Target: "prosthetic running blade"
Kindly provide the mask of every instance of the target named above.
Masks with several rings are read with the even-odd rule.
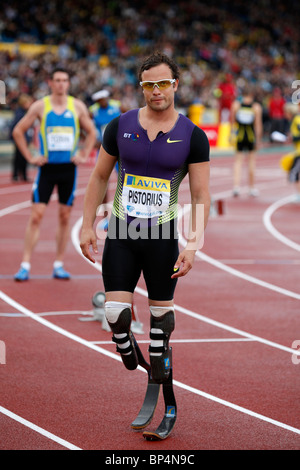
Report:
[[[143,431],[143,437],[147,440],[163,440],[167,438],[170,434],[175,424],[177,416],[177,409],[173,386],[172,368],[171,368],[169,376],[166,382],[163,383],[163,393],[165,405],[165,409],[164,416],[161,422],[155,431]]]
[[[160,388],[160,384],[154,382],[151,376],[151,369],[150,365],[146,362],[138,345],[135,339],[135,345],[138,358],[140,366],[146,369],[148,376],[148,380],[146,392],[143,404],[136,418],[131,425],[132,429],[142,429],[146,427],[151,421],[153,417],[157,404],[159,396]]]

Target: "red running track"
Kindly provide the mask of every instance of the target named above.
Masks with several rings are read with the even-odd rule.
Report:
[[[67,247],[66,267],[73,274],[70,282],[51,279],[57,211],[55,198],[49,205],[42,227],[40,240],[32,260],[32,275],[30,281],[22,284],[12,281],[22,256],[24,230],[29,215],[31,186],[27,184],[11,184],[9,170],[1,170],[0,199],[1,240],[0,303],[0,422],[1,436],[0,449],[51,449],[177,451],[279,449],[295,450],[300,448],[300,355],[299,287],[300,243],[299,218],[300,206],[290,201],[293,192],[278,164],[281,155],[286,149],[260,152],[257,167],[257,185],[260,190],[259,198],[248,198],[245,173],[242,196],[231,198],[233,156],[212,156],[211,189],[213,197],[223,199],[224,215],[212,214],[206,231],[204,247],[197,255],[193,270],[178,283],[176,295],[176,328],[172,336],[175,392],[178,408],[178,419],[170,438],[161,442],[146,442],[141,432],[133,431],[130,426],[140,408],[146,388],[146,374],[139,370],[128,372],[122,364],[111,340],[111,333],[103,330],[99,321],[79,321],[91,317],[93,293],[103,289],[101,274],[101,249],[104,241],[99,241],[100,252],[95,267],[83,259],[78,250],[78,237],[84,192],[92,166],[80,167],[77,197],[72,215],[72,237]],[[149,318],[144,282],[140,280],[134,300],[145,332],[136,336],[146,357],[148,348]],[[161,396],[153,421],[148,427],[153,430],[162,419],[163,401]],[[181,204],[188,203],[188,183],[185,179],[180,194]]]

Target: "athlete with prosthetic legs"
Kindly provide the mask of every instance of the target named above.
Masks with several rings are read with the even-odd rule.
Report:
[[[209,182],[209,145],[205,133],[187,118],[176,111],[173,101],[179,84],[179,68],[169,57],[156,51],[141,64],[139,78],[146,104],[142,108],[128,111],[110,122],[107,126],[95,168],[90,178],[85,196],[83,220],[80,243],[82,252],[91,262],[95,262],[94,255],[98,253],[96,235],[93,227],[98,207],[102,203],[110,175],[117,160],[119,166],[118,181],[102,259],[103,277],[106,299],[106,316],[125,367],[132,370],[145,362],[130,328],[133,293],[142,272],[147,287],[150,312],[150,366],[145,365],[149,373],[148,388],[141,415],[145,410],[151,398],[150,388],[158,390],[159,384],[163,384],[166,411],[166,415],[176,408],[172,385],[172,360],[169,339],[175,327],[174,294],[177,281],[192,268],[196,251],[199,247],[208,218],[210,205]],[[185,248],[179,253],[177,229],[177,203],[179,185],[188,173],[191,197],[190,212],[190,226]],[[168,436],[173,427],[164,419],[159,430],[150,437],[162,439]],[[135,430],[148,424],[147,416],[134,421]]]

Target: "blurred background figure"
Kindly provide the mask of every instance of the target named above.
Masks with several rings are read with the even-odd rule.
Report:
[[[227,72],[224,77],[220,84],[219,84],[217,89],[216,94],[219,100],[219,118],[220,122],[229,122],[230,118],[230,113],[231,107],[237,95],[236,86],[234,82],[233,76]]]
[[[231,111],[231,119],[232,127],[236,127],[236,149],[237,151],[235,156],[233,180],[233,196],[239,196],[240,192],[241,174],[244,152],[248,155],[248,173],[249,195],[253,196],[257,196],[258,192],[254,185],[255,181],[256,152],[262,136],[262,108],[260,104],[254,100],[254,92],[252,88],[245,86],[242,92],[242,99],[234,101]]]
[[[108,90],[104,89],[97,92],[92,95],[92,99],[95,103],[89,107],[90,116],[93,120],[96,127],[97,135],[96,140],[96,144],[99,149],[103,139],[103,134],[108,123],[114,118],[120,115],[120,103],[115,100],[109,100],[110,94]]]
[[[288,103],[285,107],[285,114],[290,123],[290,135],[295,149],[293,152],[286,155],[282,157],[282,162],[284,162],[282,166],[288,173],[288,180],[295,185],[296,193],[296,202],[300,202],[300,111],[299,104]]]
[[[285,135],[287,130],[284,108],[286,101],[282,95],[282,93],[279,87],[275,87],[271,96],[269,103],[269,117],[271,122],[270,135],[270,142],[277,142],[278,138],[275,137],[279,134]]]
[[[92,99],[95,103],[89,107],[90,116],[94,122],[96,129],[96,138],[95,159],[96,159],[101,145],[103,140],[103,135],[106,127],[109,122],[113,119],[121,114],[121,109],[120,111],[121,103],[119,100],[109,100],[110,93],[106,88],[97,92],[92,95]],[[103,202],[103,206],[104,214],[100,214],[104,216],[99,222],[98,225],[98,229],[107,230],[108,226],[108,208],[106,205],[108,201],[108,196],[106,192]]]
[[[25,94],[21,94],[18,100],[18,106],[15,112],[14,118],[11,124],[11,128],[10,137],[14,144],[14,154],[12,162],[12,181],[18,181],[20,177],[20,179],[26,182],[30,182],[27,174],[28,162],[18,148],[13,138],[12,133],[15,126],[23,117],[26,113],[33,101],[33,100],[29,95]],[[27,143],[29,144],[33,137],[33,129],[29,129],[25,135]]]

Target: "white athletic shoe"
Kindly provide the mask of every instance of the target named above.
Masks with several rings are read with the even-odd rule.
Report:
[[[238,197],[240,194],[240,189],[239,187],[235,187],[234,186],[233,191],[232,193],[233,197]]]
[[[249,192],[249,196],[253,197],[257,197],[259,194],[259,190],[255,188],[250,188]]]

